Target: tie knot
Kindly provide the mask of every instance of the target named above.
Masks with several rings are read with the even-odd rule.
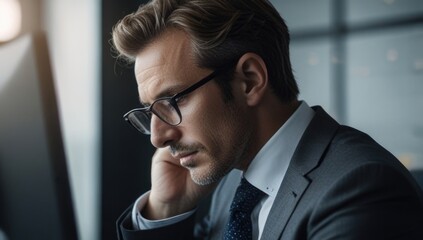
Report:
[[[259,201],[260,201],[264,194],[265,193],[255,187],[251,184],[243,177],[241,180],[241,182],[236,191],[235,196],[230,208],[231,212],[234,211],[239,211],[247,214],[251,214],[252,211]]]

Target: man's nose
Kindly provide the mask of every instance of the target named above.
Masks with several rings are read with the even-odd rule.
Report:
[[[161,148],[169,146],[170,144],[179,140],[181,134],[177,126],[173,126],[166,123],[159,118],[155,115],[153,113],[153,115],[151,119],[151,134],[150,139],[152,144],[157,148]]]

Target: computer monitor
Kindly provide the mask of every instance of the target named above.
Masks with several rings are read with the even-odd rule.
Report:
[[[78,238],[68,177],[67,167],[61,135],[55,89],[50,66],[49,55],[45,35],[41,33],[24,35],[12,42],[0,45],[0,228],[8,240],[28,240],[32,239],[53,240],[74,240]]]

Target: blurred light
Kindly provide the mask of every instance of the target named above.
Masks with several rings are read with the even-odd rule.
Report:
[[[318,56],[316,55],[318,54],[312,53],[311,52],[308,58],[308,64],[312,66],[315,66],[319,64],[320,60]]]
[[[423,59],[419,59],[415,60],[415,64],[414,62],[415,68],[416,70],[421,71],[423,70]]]
[[[386,3],[384,4],[391,5],[395,3],[395,0],[382,0]]]
[[[399,57],[398,51],[395,49],[391,49],[387,51],[386,57],[388,61],[393,62],[397,61],[398,59],[398,55]]]
[[[406,168],[411,169],[414,161],[415,161],[415,159],[414,154],[406,152],[408,153],[403,153],[398,155],[397,157],[399,160]]]
[[[370,75],[370,68],[366,66],[360,66],[362,67],[358,67],[354,68],[353,73],[355,76],[362,77],[369,77]]]
[[[0,42],[7,41],[12,39],[18,35],[21,29],[21,10],[20,3],[16,0],[0,0]]]
[[[339,64],[340,62],[339,58],[337,56],[333,55],[331,57],[331,63],[334,64]]]

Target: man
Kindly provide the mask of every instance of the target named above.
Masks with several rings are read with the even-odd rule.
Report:
[[[289,57],[289,34],[285,23],[270,3],[265,0],[154,0],[118,22],[113,31],[113,41],[121,56],[135,62],[135,72],[140,100],[145,107],[129,111],[125,117],[136,129],[151,136],[151,142],[157,149],[152,161],[152,190],[143,195],[117,220],[119,239],[361,239],[423,239],[423,199],[421,191],[406,169],[388,152],[366,135],[354,129],[340,125],[319,107],[310,108],[305,101],[297,101],[298,89],[291,68]],[[213,195],[208,214],[202,221],[194,221],[197,204],[211,192]],[[238,206],[253,199],[249,211],[238,210]]]

